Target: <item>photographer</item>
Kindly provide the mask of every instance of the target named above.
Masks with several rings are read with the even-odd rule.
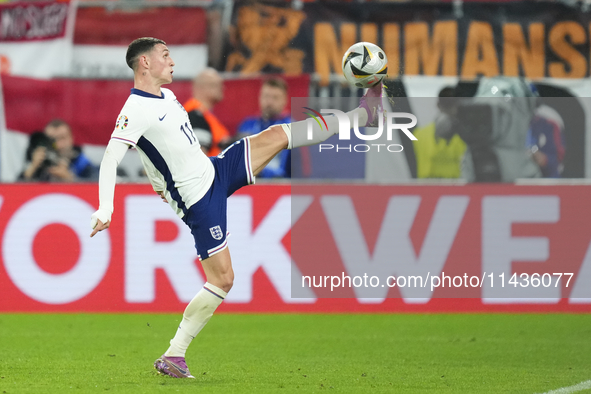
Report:
[[[537,99],[536,95],[525,81],[519,78],[495,77],[493,78],[481,78],[475,97],[460,99],[453,115],[445,122],[439,122],[450,127],[437,127],[435,132],[438,137],[449,139],[456,132],[466,144],[467,148],[463,161],[462,173],[464,178],[470,182],[513,182],[521,178],[539,178],[542,174],[540,169],[526,148],[530,123],[534,115]]]
[[[38,132],[31,135],[29,146],[26,153],[27,165],[19,180],[24,181],[57,182],[72,182],[80,180],[93,181],[98,179],[98,169],[83,154],[80,147],[74,145],[73,137],[70,127],[65,121],[57,119],[48,123],[43,132]]]

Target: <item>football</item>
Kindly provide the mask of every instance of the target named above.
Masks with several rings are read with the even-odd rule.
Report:
[[[347,81],[352,85],[361,88],[368,88],[373,86],[382,80],[387,74],[387,58],[385,52],[378,46],[372,43],[366,42],[358,42],[350,47],[344,54],[342,62],[342,71]]]

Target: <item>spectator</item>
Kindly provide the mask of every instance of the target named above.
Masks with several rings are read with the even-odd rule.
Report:
[[[418,140],[413,142],[417,163],[417,178],[461,178],[461,165],[464,154],[466,150],[466,145],[458,135],[453,132],[453,117],[455,116],[457,108],[457,100],[454,96],[455,90],[453,87],[444,87],[440,92],[437,106],[440,112],[435,121],[427,126],[415,129],[414,135]]]
[[[69,124],[59,119],[54,119],[46,125],[44,131],[35,133],[31,136],[26,155],[27,164],[25,169],[18,180],[49,182],[72,182],[82,180],[90,181],[98,179],[98,170],[82,152],[81,148],[75,145]]]
[[[534,160],[542,172],[542,176],[548,178],[557,178],[561,177],[565,152],[564,133],[564,123],[560,115],[552,108],[546,105],[539,105],[531,122],[528,134],[528,147]]]
[[[277,78],[270,78],[264,82],[261,88],[259,96],[259,103],[260,115],[248,117],[242,122],[238,128],[238,137],[242,138],[249,135],[257,134],[273,125],[285,123],[291,123],[291,116],[285,112],[288,101],[288,93],[287,84],[283,79]],[[274,157],[257,177],[268,178],[291,177],[291,150],[284,150]]]
[[[223,99],[223,82],[222,78],[216,70],[212,68],[207,68],[195,77],[193,84],[193,97],[183,105],[187,112],[194,132],[198,139],[204,152],[209,156],[215,156],[228,146],[233,142],[227,129],[217,118],[211,111],[215,105]]]

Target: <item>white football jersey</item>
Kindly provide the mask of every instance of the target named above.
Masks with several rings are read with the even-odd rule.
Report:
[[[134,88],[121,111],[111,138],[124,142],[137,149],[151,184],[156,191],[164,191],[166,198],[179,217],[183,217],[189,207],[203,197],[211,185],[215,176],[213,166],[210,160],[203,152],[190,124],[187,112],[169,89],[161,88],[162,98]]]

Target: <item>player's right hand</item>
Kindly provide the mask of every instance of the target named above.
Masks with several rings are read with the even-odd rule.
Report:
[[[98,209],[91,217],[91,227],[93,230],[90,236],[91,238],[98,232],[106,229],[110,226],[111,218],[111,212],[103,209]]]
[[[168,203],[168,201],[165,196],[163,191],[157,191],[157,193],[161,198],[163,202]]]

